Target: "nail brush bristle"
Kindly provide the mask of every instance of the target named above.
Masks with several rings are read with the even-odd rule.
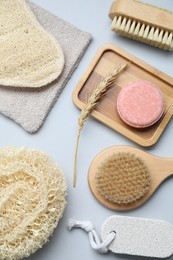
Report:
[[[158,8],[154,6],[142,3],[142,2],[131,0],[126,1],[122,0],[121,1],[117,0],[112,6],[110,12],[110,16],[113,20],[111,27],[111,30],[130,38],[152,45],[156,47],[163,48],[161,49],[172,51],[173,49],[173,14],[170,12],[161,8]],[[130,2],[132,5],[131,10],[128,10],[130,6]],[[164,19],[160,19],[161,15]]]

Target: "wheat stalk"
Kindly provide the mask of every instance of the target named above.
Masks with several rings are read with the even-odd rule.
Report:
[[[127,65],[128,64],[123,64],[116,68],[107,76],[101,80],[101,81],[94,89],[85,106],[84,106],[78,119],[78,133],[76,141],[75,155],[74,160],[74,170],[73,187],[77,186],[76,185],[76,177],[77,159],[77,155],[79,142],[80,134],[85,122],[95,106],[96,106],[99,101],[104,95],[110,89],[120,73],[124,70]]]

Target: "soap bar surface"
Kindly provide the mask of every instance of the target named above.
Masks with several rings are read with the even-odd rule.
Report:
[[[147,127],[152,125],[158,121],[162,115],[164,111],[164,102],[163,95],[159,88],[153,84],[147,81],[143,80],[139,80],[134,82],[133,82],[123,88],[120,92],[117,99],[117,110],[120,117],[125,123],[131,126],[141,128]]]
[[[121,216],[113,216],[104,221],[101,230],[101,237],[103,241],[105,240],[111,231],[116,231],[116,237],[113,241],[109,246],[109,250],[115,253],[132,255],[150,257],[164,258],[168,257],[173,254],[173,227],[170,223],[160,220],[140,218]]]

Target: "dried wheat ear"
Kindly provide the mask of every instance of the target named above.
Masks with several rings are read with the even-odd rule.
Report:
[[[75,155],[74,158],[74,172],[73,185],[75,188],[76,184],[76,176],[77,160],[77,156],[79,141],[81,131],[84,126],[84,122],[85,122],[92,111],[99,102],[107,92],[112,87],[119,75],[119,74],[123,72],[123,71],[127,66],[127,64],[124,64],[117,67],[109,74],[104,78],[101,81],[94,89],[89,98],[87,102],[83,108],[78,119],[78,133],[76,141]]]

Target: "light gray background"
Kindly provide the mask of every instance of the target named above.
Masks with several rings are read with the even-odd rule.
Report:
[[[30,134],[26,132],[19,126],[11,120],[0,114],[1,133],[0,144],[1,148],[6,145],[25,146],[42,150],[50,155],[54,161],[58,162],[63,169],[66,176],[68,187],[68,204],[64,216],[49,243],[42,249],[28,259],[35,260],[72,260],[81,259],[85,260],[118,259],[146,259],[132,256],[117,256],[111,253],[105,255],[101,255],[91,249],[88,241],[87,234],[79,230],[75,230],[71,232],[67,230],[66,225],[68,218],[72,217],[83,220],[91,220],[95,225],[96,229],[99,233],[102,222],[108,217],[114,214],[129,216],[134,216],[163,219],[173,224],[173,178],[166,181],[146,204],[137,209],[127,212],[121,213],[110,210],[104,207],[95,200],[89,189],[87,181],[87,172],[90,164],[95,155],[103,149],[113,145],[129,145],[138,146],[124,137],[91,118],[86,123],[81,136],[78,157],[78,167],[77,186],[75,190],[72,186],[73,172],[73,161],[77,128],[77,119],[80,111],[72,104],[72,92],[96,51],[103,43],[113,43],[123,48],[148,63],[173,77],[173,53],[168,53],[158,49],[119,36],[109,30],[110,24],[108,13],[112,0],[89,0],[85,1],[81,0],[34,0],[34,2],[83,30],[90,32],[94,39],[74,74],[47,118],[41,129],[36,134]],[[172,119],[156,145],[149,149],[140,148],[156,155],[166,157],[173,157],[173,121]],[[173,11],[173,0],[148,0],[147,2],[169,9]]]

